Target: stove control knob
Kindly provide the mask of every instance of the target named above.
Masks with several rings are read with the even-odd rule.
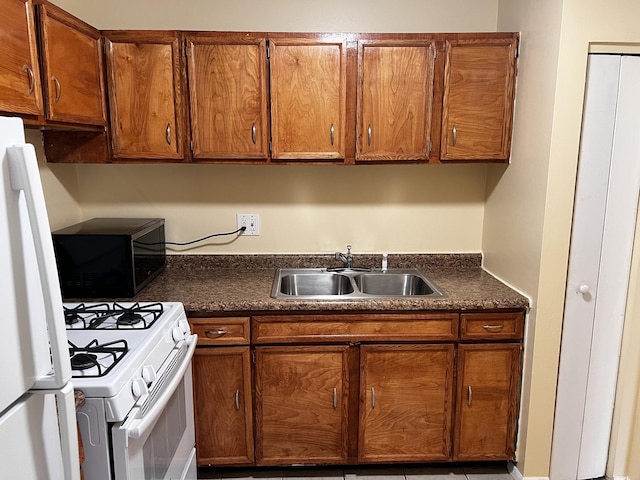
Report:
[[[145,365],[142,367],[141,374],[142,378],[147,386],[151,385],[156,379],[157,377],[156,372],[153,366],[151,365]]]
[[[189,333],[190,335],[190,326],[188,320],[184,319],[179,320],[179,324],[182,330],[186,337]]]
[[[148,387],[143,378],[137,378],[132,381],[131,389],[132,389],[133,396],[137,399],[143,396],[148,394]]]
[[[179,326],[175,326],[172,331],[172,335],[174,342],[178,343],[181,342],[185,340],[185,335],[181,327]]]

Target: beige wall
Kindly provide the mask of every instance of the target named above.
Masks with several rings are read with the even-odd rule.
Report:
[[[187,3],[170,0],[110,0],[106,2],[92,2],[84,0],[53,0],[53,2],[100,29],[170,29],[193,30],[270,31],[419,32],[495,31],[497,0],[325,0],[321,2],[308,0],[191,0]]]
[[[516,115],[513,164],[505,174],[489,170],[483,246],[486,267],[532,296],[534,305],[527,330],[524,395],[518,468],[528,477],[548,477],[555,394],[572,212],[589,42],[609,42],[621,44],[640,41],[637,19],[640,14],[640,4],[635,0],[620,0],[605,2],[594,0],[575,0],[532,2],[525,0],[501,0],[499,10],[498,29],[521,29],[524,37],[519,86]],[[519,251],[525,258],[515,258]]]

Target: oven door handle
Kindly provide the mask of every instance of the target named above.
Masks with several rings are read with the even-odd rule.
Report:
[[[182,380],[191,363],[191,359],[194,353],[197,342],[197,335],[190,336],[186,342],[188,346],[188,350],[180,365],[169,382],[164,387],[163,391],[154,404],[142,419],[137,419],[135,414],[124,422],[123,427],[126,430],[129,437],[137,439],[144,437],[148,429],[152,428],[160,416]]]

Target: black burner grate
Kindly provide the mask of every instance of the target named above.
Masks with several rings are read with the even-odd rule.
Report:
[[[71,363],[73,371],[84,371],[96,367],[97,373],[83,373],[74,376],[91,377],[101,377],[107,375],[111,370],[124,356],[128,350],[128,343],[123,339],[101,344],[95,339],[87,345],[80,347],[69,341],[69,352],[71,359]]]
[[[136,303],[129,306],[124,306],[115,302],[111,304],[105,303],[83,305],[82,304],[72,307],[64,306],[65,321],[69,329],[83,329],[87,330],[96,329],[146,329],[152,326],[155,321],[163,314],[163,307],[162,303],[154,303],[144,304]]]

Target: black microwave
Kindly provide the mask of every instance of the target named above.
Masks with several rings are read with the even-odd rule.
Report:
[[[63,298],[131,298],[164,270],[166,262],[164,219],[158,218],[95,218],[53,232],[53,242]]]

